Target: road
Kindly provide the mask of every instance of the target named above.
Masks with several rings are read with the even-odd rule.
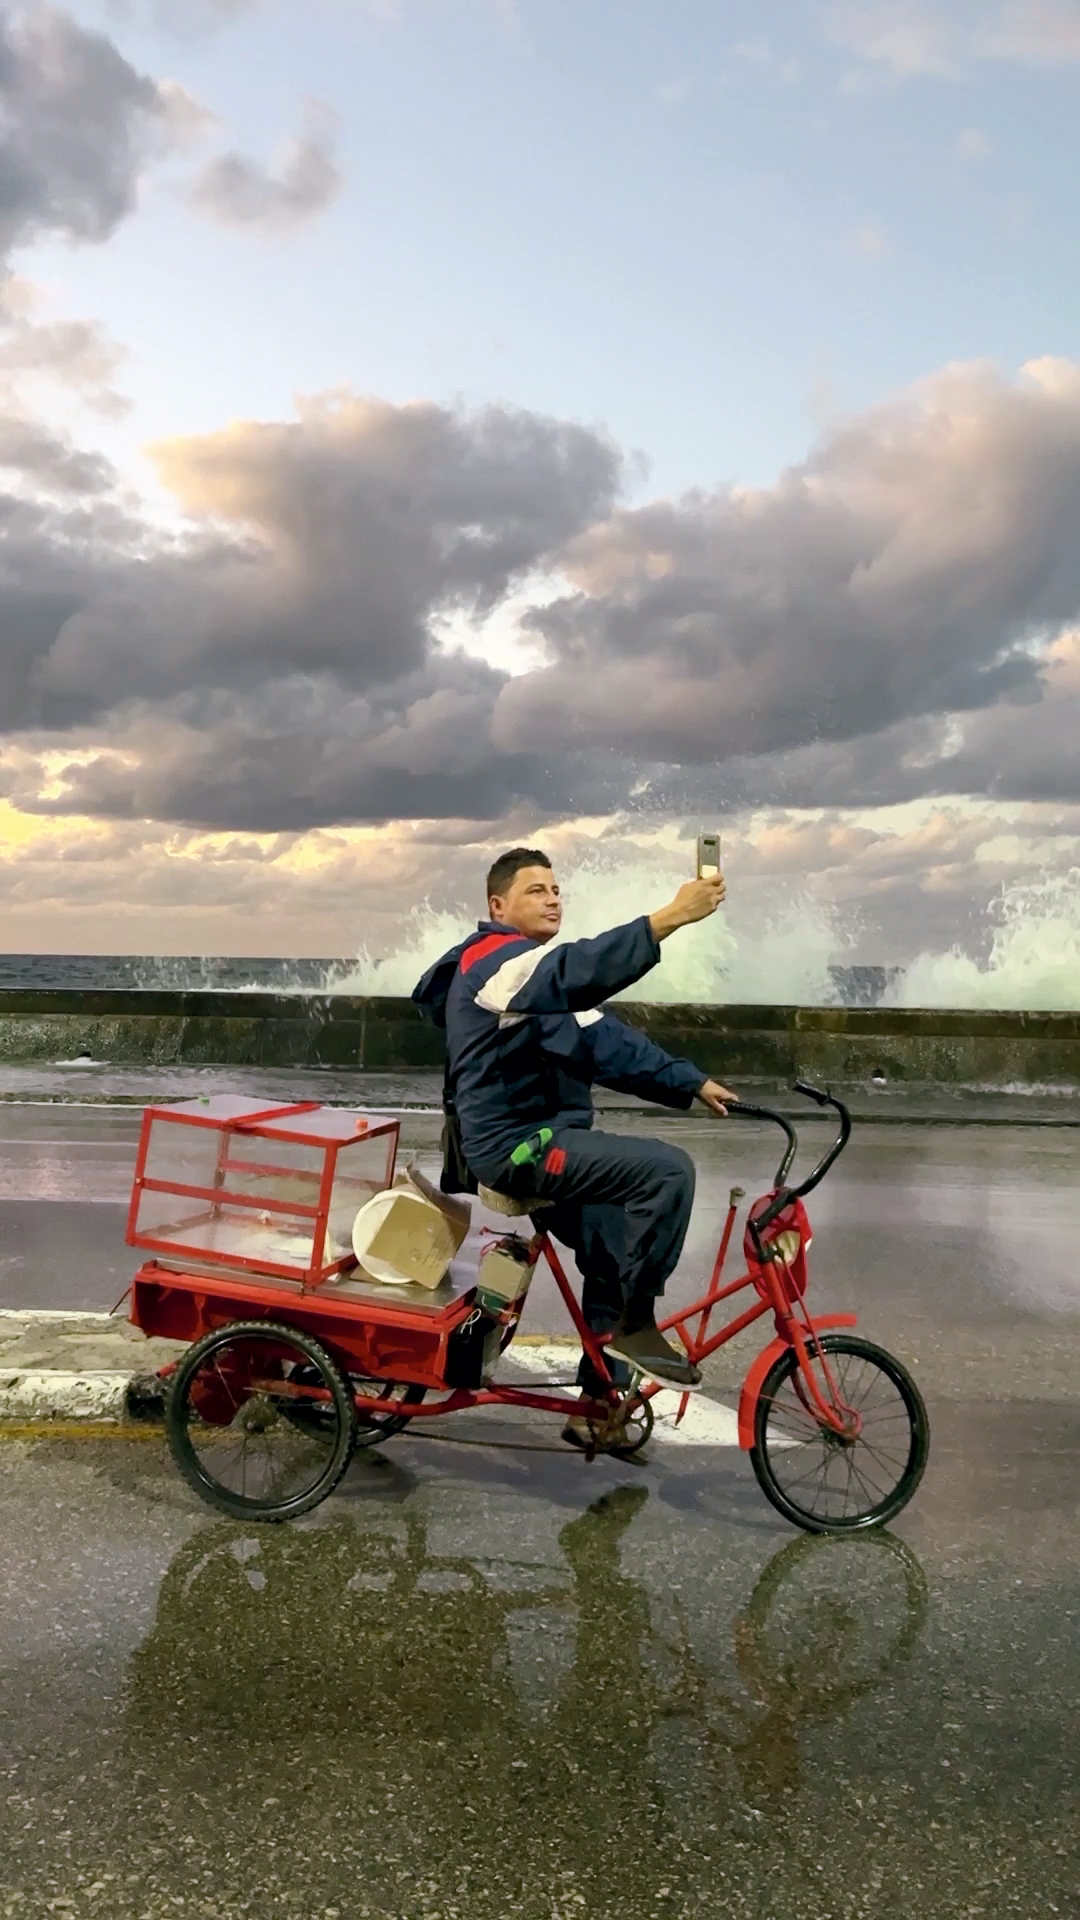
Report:
[[[120,1920],[284,1914],[303,1920],[621,1920],[628,1910],[680,1920],[833,1920],[1073,1913],[1080,1876],[1075,1805],[1080,1671],[1080,1538],[1076,1522],[1080,1433],[1074,1405],[991,1392],[976,1371],[952,1398],[931,1394],[936,1446],[926,1481],[894,1536],[823,1542],[790,1533],[764,1503],[737,1451],[655,1450],[650,1464],[584,1463],[542,1431],[462,1428],[462,1440],[402,1437],[353,1465],[341,1491],[309,1520],[274,1529],[234,1525],[199,1507],[171,1470],[158,1438],[0,1442],[4,1551],[0,1572],[0,1914],[26,1920],[58,1914]]]
[[[584,1463],[545,1428],[510,1428],[480,1413],[443,1437],[403,1437],[353,1465],[338,1495],[309,1520],[276,1530],[236,1526],[201,1508],[173,1474],[157,1436],[0,1441],[4,1551],[0,1567],[0,1916],[97,1915],[107,1920],[288,1915],[310,1920],[614,1920],[635,1912],[681,1920],[1076,1914],[1080,1578],[1076,1135],[1066,1130],[866,1127],[813,1203],[812,1294],[821,1307],[858,1309],[863,1327],[910,1362],[930,1405],[934,1449],[925,1482],[891,1538],[817,1542],[792,1534],[763,1502],[744,1457],[725,1447],[654,1448],[648,1464]],[[112,1304],[131,1263],[119,1239],[136,1122],[129,1112],[10,1106],[1,1111],[6,1304]],[[772,1144],[760,1128],[677,1123],[700,1163],[700,1205],[675,1297],[704,1272],[727,1185],[767,1186]],[[709,1388],[722,1399],[746,1365],[746,1345],[713,1363]],[[411,1115],[405,1137],[430,1154],[434,1121]],[[534,1328],[555,1324],[540,1285],[529,1302]]]

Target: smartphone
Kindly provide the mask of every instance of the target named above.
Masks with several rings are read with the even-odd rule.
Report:
[[[700,834],[697,843],[697,877],[702,878],[716,878],[721,870],[721,842],[719,834]]]

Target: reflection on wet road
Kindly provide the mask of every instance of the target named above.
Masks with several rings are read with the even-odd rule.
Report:
[[[138,1920],[179,1912],[225,1920],[241,1913],[397,1920],[611,1920],[629,1910],[696,1920],[737,1914],[791,1920],[1073,1912],[1078,1873],[1074,1759],[1079,1670],[1075,1448],[1057,1458],[1061,1512],[1045,1508],[1038,1477],[1027,1477],[1022,1504],[1048,1525],[1017,1533],[990,1480],[969,1479],[964,1524],[957,1528],[948,1489],[930,1479],[897,1538],[815,1539],[785,1531],[761,1504],[744,1466],[682,1460],[661,1470],[505,1449],[402,1441],[354,1464],[340,1494],[308,1522],[257,1530],[208,1516],[175,1480],[156,1441],[2,1446],[0,1468],[6,1522],[0,1696],[5,1732],[0,1822],[0,1913],[26,1920],[57,1911]]]

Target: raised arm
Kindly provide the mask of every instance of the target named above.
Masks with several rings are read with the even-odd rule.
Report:
[[[477,1005],[500,1015],[538,1015],[592,1010],[641,978],[660,960],[659,943],[679,928],[715,913],[725,895],[725,882],[722,877],[685,883],[668,906],[597,937],[548,946],[529,944],[522,950],[514,946],[477,993]]]
[[[507,949],[507,956],[477,992],[477,1004],[488,1012],[522,1016],[588,1011],[640,979],[660,958],[659,943],[645,917],[595,938],[545,946],[515,943]]]

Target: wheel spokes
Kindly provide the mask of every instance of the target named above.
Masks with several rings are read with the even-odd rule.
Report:
[[[340,1440],[341,1420],[331,1381],[307,1353],[276,1336],[272,1341],[247,1335],[216,1347],[188,1382],[184,1410],[184,1433],[201,1474],[211,1487],[255,1507],[278,1507],[300,1499],[317,1486],[326,1473]]]
[[[859,1432],[850,1436],[836,1435],[816,1413],[812,1396],[796,1362],[766,1403],[764,1442],[771,1472],[782,1495],[810,1517],[824,1523],[852,1522],[884,1508],[907,1470],[910,1457],[906,1436],[911,1426],[910,1413],[896,1382],[869,1355],[840,1351],[830,1356],[837,1399],[858,1418]],[[827,1406],[834,1400],[819,1357],[812,1361],[823,1401]]]

